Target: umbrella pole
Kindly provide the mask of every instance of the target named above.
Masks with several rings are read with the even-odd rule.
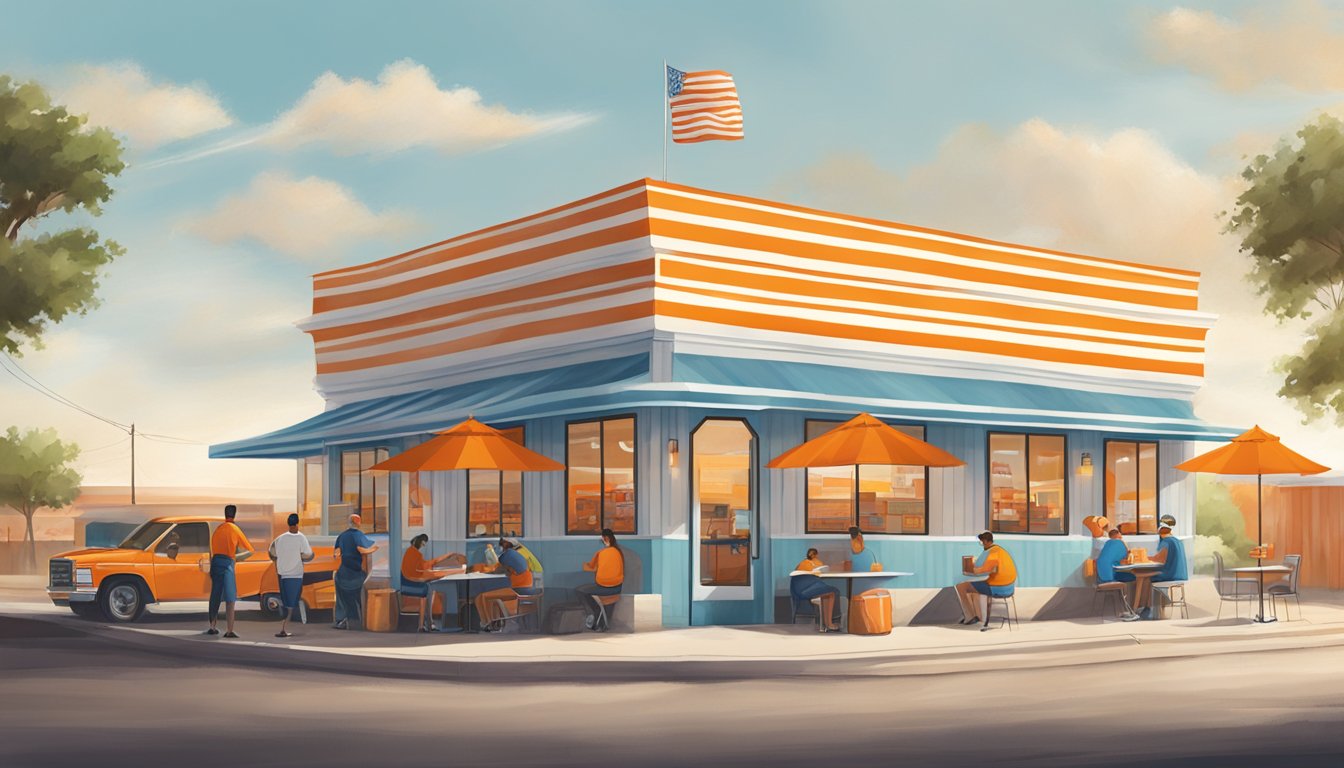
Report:
[[[1257,474],[1257,535],[1256,550],[1259,555],[1263,556],[1262,508],[1263,504],[1262,495],[1262,475]],[[1264,586],[1264,573],[1262,569],[1258,572],[1259,584],[1259,614],[1255,620],[1260,623],[1266,623],[1273,620],[1265,616],[1263,600]],[[1257,556],[1257,567],[1262,567],[1262,558]]]

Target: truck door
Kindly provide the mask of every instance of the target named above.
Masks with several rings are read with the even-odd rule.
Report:
[[[203,558],[208,562],[210,551],[210,531],[207,523],[179,523],[162,538],[155,550],[154,563],[155,596],[159,601],[182,600],[208,600],[210,589],[209,575],[201,570],[199,563]]]

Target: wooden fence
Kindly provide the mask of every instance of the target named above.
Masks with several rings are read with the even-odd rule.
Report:
[[[1303,555],[1300,586],[1344,590],[1344,486],[1277,486],[1265,485],[1263,489],[1263,542],[1274,544],[1274,560],[1279,561],[1286,553]],[[1254,483],[1238,483],[1230,486],[1233,498],[1242,512],[1248,536],[1253,542],[1256,537],[1256,487]]]

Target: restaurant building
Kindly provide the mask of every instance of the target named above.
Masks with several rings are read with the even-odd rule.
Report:
[[[434,553],[480,549],[501,533],[521,536],[544,563],[548,603],[590,578],[580,567],[599,546],[598,530],[612,527],[628,555],[626,592],[660,594],[665,626],[787,621],[788,573],[812,545],[833,563],[843,557],[849,525],[859,525],[885,568],[913,573],[892,586],[930,588],[956,583],[962,555],[979,551],[973,535],[990,528],[1015,555],[1023,587],[1082,586],[1081,566],[1092,548],[1081,518],[1103,513],[1140,541],[1155,534],[1159,513],[1175,515],[1178,536],[1193,536],[1195,480],[1172,467],[1195,454],[1191,441],[1225,439],[1236,432],[1203,424],[1190,403],[1202,380],[1205,337],[1215,318],[1198,310],[1197,272],[1051,251],[646,180],[379,261],[315,275],[312,315],[298,323],[316,344],[316,386],[328,410],[276,432],[211,447],[211,457],[297,459],[304,526],[315,533],[337,534],[350,510],[362,512],[366,530],[388,533],[397,554],[415,533],[429,533]],[[965,460],[959,468],[886,467],[768,470],[771,458],[864,410]],[[565,472],[370,473],[367,468],[470,416],[502,429],[528,447],[566,464]]]

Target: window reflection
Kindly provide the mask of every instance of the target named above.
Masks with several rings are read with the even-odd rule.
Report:
[[[927,468],[920,466],[903,466],[864,465],[859,467],[857,489],[855,482],[855,466],[809,468],[807,472],[806,529],[808,533],[843,533],[856,524],[866,532],[897,534],[924,534],[928,531]],[[805,425],[805,440],[815,439],[843,422],[808,420]],[[895,429],[923,441],[925,434],[924,426],[891,425]]]
[[[567,499],[566,532],[570,534],[598,534],[604,526],[616,533],[636,533],[636,495],[635,464],[637,452],[634,417],[626,417],[567,424]]]
[[[707,586],[751,586],[751,536],[755,517],[753,471],[754,438],[749,428],[741,420],[705,420],[692,435],[694,476],[693,493],[699,511],[700,563],[700,584]]]

